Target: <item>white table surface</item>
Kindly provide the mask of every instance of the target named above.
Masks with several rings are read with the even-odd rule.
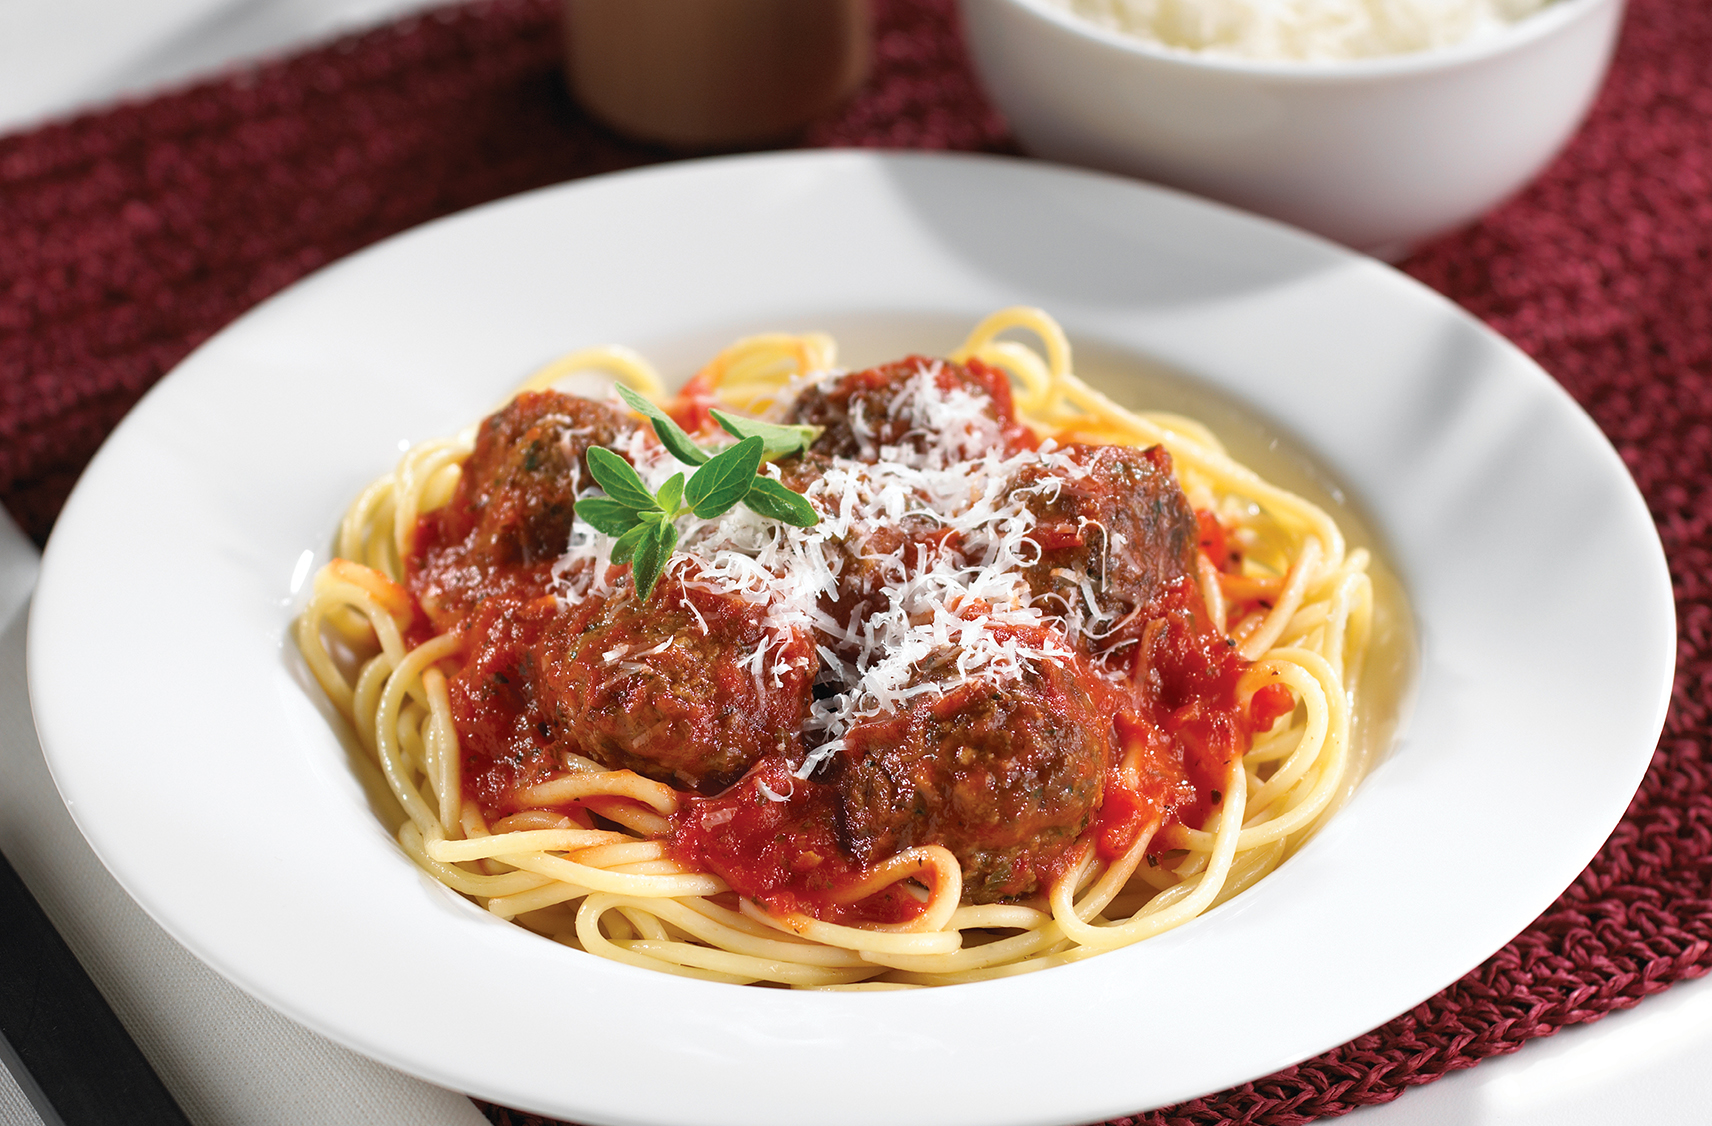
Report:
[[[379,1126],[480,1126],[485,1121],[465,1099],[382,1068],[288,1022],[214,975],[151,923],[106,874],[57,802],[27,716],[23,664],[24,622],[37,565],[34,549],[0,515],[0,766],[9,778],[0,793],[0,844],[196,1126],[339,1126],[358,1121]],[[291,50],[431,4],[426,0],[0,0],[0,134],[190,81],[244,61]],[[1351,1126],[1604,1126],[1611,1123],[1703,1123],[1712,1115],[1712,978],[1679,985],[1639,1007],[1529,1044],[1521,1050],[1343,1118]],[[0,1065],[0,1126],[40,1126],[43,1122],[16,1080]]]

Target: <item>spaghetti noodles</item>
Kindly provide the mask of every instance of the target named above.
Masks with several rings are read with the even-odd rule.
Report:
[[[1351,710],[1374,607],[1366,560],[1322,510],[1239,466],[1199,423],[1124,410],[1075,378],[1064,333],[1038,309],[989,316],[945,362],[913,358],[863,372],[837,372],[833,341],[821,335],[752,337],[728,348],[672,399],[641,357],[617,348],[579,352],[544,369],[478,429],[415,447],[353,503],[295,631],[310,669],[380,767],[404,817],[398,842],[426,872],[494,913],[585,951],[632,964],[712,980],[828,988],[888,988],[967,981],[1045,968],[1141,940],[1199,915],[1274,870],[1336,807],[1358,771],[1350,745]],[[592,371],[652,398],[706,443],[714,408],[806,427],[813,443],[760,469],[812,503],[819,522],[793,527],[744,508],[676,520],[676,548],[652,594],[639,597],[609,538],[573,507],[597,493],[586,472],[589,448],[616,450],[651,491],[681,488],[683,466],[632,413],[548,389]]]

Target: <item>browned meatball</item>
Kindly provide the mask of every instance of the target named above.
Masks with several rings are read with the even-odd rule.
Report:
[[[1037,520],[1030,537],[1041,549],[1040,559],[1023,571],[1034,595],[1049,613],[1064,612],[1068,620],[1084,619],[1084,631],[1075,639],[1092,653],[1101,653],[1139,637],[1147,624],[1146,606],[1174,579],[1194,573],[1198,534],[1197,520],[1172,472],[1170,456],[1161,446],[1141,451],[1130,447],[1075,444],[1062,450],[1075,463],[1075,469],[1032,464],[1020,469],[1009,486],[1010,496],[1019,496]],[[1094,593],[1096,605],[1088,606],[1083,581]]]
[[[780,459],[776,462],[783,484],[797,493],[806,493],[835,465],[832,456],[821,452],[811,450]]]
[[[590,446],[615,446],[641,427],[637,421],[609,406],[578,397],[549,392],[526,392],[483,421],[474,450],[463,466],[463,478],[470,483],[468,503],[477,516],[475,553],[490,565],[525,565],[555,559],[567,549],[576,493],[593,483],[585,459]]]
[[[694,585],[694,564],[685,564],[687,584],[676,573],[665,576],[645,604],[627,583],[596,612],[583,620],[569,614],[547,633],[538,650],[541,678],[561,745],[607,766],[628,768],[655,779],[712,792],[721,790],[764,754],[799,754],[800,733],[817,665],[813,641],[806,633],[791,632],[781,644],[762,623],[768,608],[733,595],[717,594]],[[761,644],[768,645],[756,673],[751,660]]]
[[[948,536],[943,521],[929,510],[924,498],[917,496],[917,510],[906,512],[901,518],[854,530],[845,536],[827,539],[822,549],[837,578],[837,597],[822,599],[820,608],[838,622],[858,628],[864,617],[885,604],[884,587],[904,580],[906,568],[919,567],[921,550],[936,551]],[[810,451],[778,461],[783,484],[800,493],[808,493],[834,467],[853,474],[867,473],[870,467],[845,459],[840,466],[831,455]],[[840,506],[836,497],[821,497],[822,508],[835,512]],[[841,640],[824,635],[821,639],[837,647]]]
[[[551,391],[523,393],[482,422],[473,451],[464,464],[453,500],[427,517],[419,533],[417,557],[410,561],[408,583],[438,627],[445,628],[481,598],[508,588],[535,595],[546,590],[551,563],[567,550],[577,492],[592,483],[585,460],[589,447],[624,444],[641,426],[632,418],[604,404]]]
[[[815,453],[873,462],[883,447],[901,447],[919,457],[938,437],[941,420],[920,395],[910,394],[912,382],[926,372],[940,395],[963,395],[972,400],[974,425],[951,436],[957,439],[953,460],[981,457],[995,444],[1003,453],[1032,444],[1028,432],[1016,422],[1007,376],[974,360],[963,364],[914,356],[804,388],[788,411],[786,421],[825,427],[811,450]]]
[[[949,849],[962,864],[964,902],[988,903],[1042,891],[1065,850],[1076,841],[1100,807],[1104,777],[1113,755],[1113,721],[1096,701],[1100,686],[1078,661],[1043,660],[1025,677],[997,685],[961,679],[950,654],[939,668],[921,674],[943,686],[943,695],[927,693],[913,697],[901,711],[854,725],[845,735],[846,745],[834,781],[841,798],[840,825],[855,858],[874,864],[908,847],[937,843]]]

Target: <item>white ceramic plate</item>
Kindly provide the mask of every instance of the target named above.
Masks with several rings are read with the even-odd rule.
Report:
[[[845,153],[751,157],[667,166],[534,193],[432,224],[337,264],[264,304],[202,347],[130,414],[85,475],[48,545],[29,637],[33,703],[50,766],[76,820],[121,883],[180,941],[247,990],[323,1034],[421,1077],[503,1103],[591,1124],[1069,1123],[1162,1105],[1267,1073],[1366,1031],[1451,982],[1526,926],[1582,868],[1619,818],[1655,747],[1671,681],[1675,621],[1662,551],[1637,490],[1591,421],[1526,357],[1447,303],[1387,268],[1273,224],[1117,179],[998,159]],[[686,981],[596,960],[491,919],[418,874],[377,823],[285,636],[296,595],[354,492],[390,465],[402,443],[457,430],[539,363],[574,346],[628,342],[681,376],[730,338],[767,328],[836,330],[852,363],[950,347],[985,312],[1020,301],[1049,308],[1098,367],[1187,375],[1208,403],[1232,401],[1306,449],[1367,515],[1403,580],[1419,626],[1415,714],[1390,754],[1326,830],[1263,884],[1174,933],[1065,968],[980,985],[873,995],[793,993]]]

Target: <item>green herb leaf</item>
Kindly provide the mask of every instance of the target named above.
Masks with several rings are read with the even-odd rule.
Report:
[[[639,523],[618,538],[610,551],[610,562],[614,565],[621,565],[631,560],[638,545],[650,529],[659,525],[649,523]]]
[[[685,479],[681,472],[676,474],[662,485],[656,496],[656,504],[669,518],[677,514],[684,489]]]
[[[656,583],[676,545],[678,536],[675,526],[670,523],[650,524],[639,541],[631,561],[633,582],[643,602],[649,598]]]
[[[762,437],[754,436],[745,439],[721,452],[696,471],[686,484],[684,500],[698,518],[709,519],[718,516],[740,501],[748,492],[756,477],[764,445]]]
[[[657,507],[655,498],[630,463],[616,453],[595,445],[587,450],[587,461],[592,475],[611,499],[628,508],[644,511]]]
[[[775,424],[756,419],[732,415],[714,408],[709,412],[722,428],[739,439],[760,436],[764,442],[762,461],[769,461],[808,449],[825,429],[820,426]]]
[[[710,455],[699,447],[679,425],[657,406],[638,393],[622,384],[616,384],[615,388],[622,399],[633,408],[650,419],[660,442],[679,460],[690,465],[702,465],[710,460]]]
[[[757,476],[748,493],[744,496],[742,503],[761,516],[800,527],[813,527],[821,518],[809,501],[780,482],[767,477]]]
[[[638,510],[607,497],[585,497],[574,501],[574,515],[608,536],[622,536],[639,522],[640,516]]]

